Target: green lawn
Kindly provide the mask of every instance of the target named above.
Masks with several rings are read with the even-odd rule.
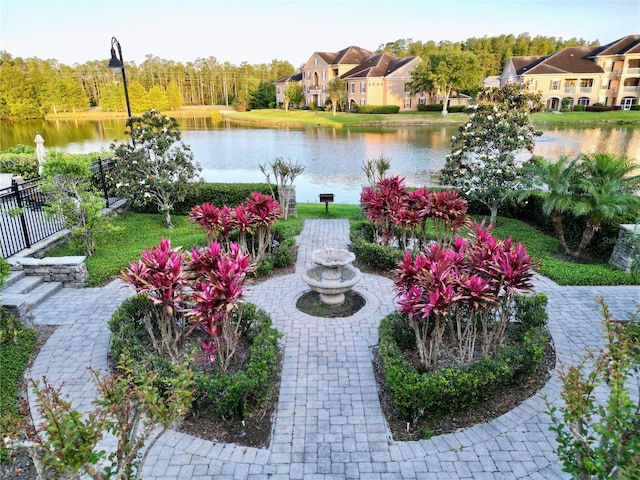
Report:
[[[241,122],[279,126],[285,125],[294,126],[324,126],[335,127],[363,125],[400,124],[414,123],[419,124],[458,124],[464,122],[468,118],[468,114],[456,113],[451,114],[443,118],[439,112],[410,112],[394,114],[361,114],[337,112],[335,117],[328,111],[317,111],[294,109],[290,109],[286,114],[284,110],[276,109],[263,109],[244,112],[226,111],[222,117]]]
[[[344,113],[338,112],[334,118],[332,112],[291,109],[287,113],[279,109],[265,109],[245,112],[225,111],[224,117],[240,122],[278,126],[319,126],[340,127],[345,126],[418,124],[427,125],[455,125],[467,121],[469,115],[462,113],[449,113],[445,118],[438,112],[404,112],[396,114],[375,115],[371,114]],[[574,124],[589,123],[640,123],[640,111],[611,111],[609,112],[576,112],[558,113],[544,112],[532,114],[531,119],[534,124],[561,124],[570,123]]]
[[[191,222],[184,216],[172,216],[174,228],[168,229],[163,215],[159,214],[128,213],[116,215],[114,223],[121,231],[111,235],[104,243],[99,244],[95,254],[86,260],[88,272],[87,286],[94,286],[104,284],[119,274],[121,270],[138,260],[139,256],[144,250],[158,244],[163,237],[170,239],[172,247],[181,246],[187,250],[197,245],[203,245],[205,241],[204,231]],[[70,244],[66,244],[52,251],[49,256],[82,255],[82,250],[77,248]]]
[[[86,285],[91,286],[103,284],[116,276],[132,262],[137,260],[141,252],[159,243],[162,237],[171,239],[172,246],[181,246],[186,249],[205,243],[205,236],[203,231],[185,217],[173,216],[175,227],[171,230],[167,228],[162,215],[127,213],[116,216],[115,224],[122,229],[99,246],[95,255],[86,260],[89,276]],[[562,251],[558,240],[542,233],[521,221],[499,217],[498,226],[493,229],[494,234],[499,238],[513,237],[515,241],[523,244],[534,260],[541,261],[538,271],[562,285],[609,285],[640,284],[640,275],[628,274],[607,265],[597,264],[579,264],[562,261],[555,257]],[[298,218],[291,218],[286,221],[293,232],[300,231],[304,220],[316,218],[345,219],[355,221],[363,219],[359,205],[329,204],[329,212],[325,213],[325,204],[313,203],[298,203],[297,208]],[[52,252],[52,256],[81,255],[81,251],[70,245],[65,245]]]
[[[640,111],[628,111],[616,110],[618,111],[598,112],[570,112],[562,113],[544,112],[536,113],[531,116],[531,121],[535,124],[563,124],[600,123],[604,122],[609,123],[640,123]]]

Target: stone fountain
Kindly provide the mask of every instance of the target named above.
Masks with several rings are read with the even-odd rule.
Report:
[[[327,248],[325,249],[314,251],[312,255],[312,260],[315,265],[302,274],[303,281],[309,285],[311,289],[319,294],[321,302],[327,305],[339,305],[345,302],[345,297],[344,293],[352,289],[353,286],[361,280],[362,276],[361,271],[350,264],[356,259],[354,253],[344,249]]]

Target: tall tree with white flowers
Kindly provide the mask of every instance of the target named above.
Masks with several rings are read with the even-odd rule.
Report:
[[[442,185],[457,189],[470,200],[478,200],[490,210],[491,223],[495,224],[499,208],[506,198],[506,193],[518,186],[523,174],[521,167],[528,159],[526,153],[532,154],[535,144],[535,137],[541,135],[530,122],[530,114],[542,107],[540,95],[529,90],[526,85],[513,83],[501,88],[495,88],[484,91],[478,97],[479,101],[470,117],[468,122],[459,127],[459,134],[451,139],[451,153],[447,156],[445,167],[439,172]]]

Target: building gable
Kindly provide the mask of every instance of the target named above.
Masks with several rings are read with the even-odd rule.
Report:
[[[629,54],[636,54],[640,53],[640,35],[629,35],[603,46],[595,48],[592,54],[592,58],[598,56],[622,55]]]

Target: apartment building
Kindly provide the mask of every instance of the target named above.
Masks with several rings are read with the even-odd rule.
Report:
[[[569,47],[547,56],[521,56],[511,57],[505,66],[500,77],[500,86],[513,82],[527,83],[532,91],[539,91],[548,109],[558,111],[562,107],[563,99],[570,108],[577,104],[588,106],[597,103],[622,109],[630,109],[632,105],[640,104],[640,35],[629,35],[603,46],[593,47],[584,46]]]
[[[337,52],[314,52],[302,68],[302,73],[276,81],[276,102],[281,105],[284,101],[284,92],[288,82],[300,82],[304,91],[304,105],[324,106],[327,101],[327,84],[336,77],[342,78],[346,84],[346,99],[347,109],[353,109],[361,105],[398,105],[401,111],[416,110],[419,103],[429,103],[430,100],[426,94],[411,94],[407,86],[411,79],[411,72],[422,59],[416,56],[399,58],[383,53],[377,54],[357,46],[351,46]]]

